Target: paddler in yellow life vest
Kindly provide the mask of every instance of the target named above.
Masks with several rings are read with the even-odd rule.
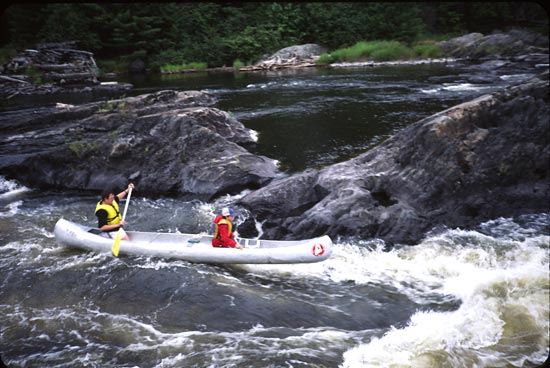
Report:
[[[212,243],[213,247],[235,248],[239,249],[243,249],[243,246],[238,243],[234,240],[233,226],[232,222],[235,217],[235,213],[232,208],[227,207],[222,209],[221,217],[220,215],[215,217],[214,221],[216,228],[212,239]]]
[[[131,182],[126,189],[115,196],[113,190],[107,189],[102,192],[102,198],[97,204],[95,211],[95,214],[98,219],[98,227],[105,236],[112,238],[116,237],[116,233],[120,227],[121,233],[121,240],[129,240],[129,236],[127,235],[122,227],[127,223],[122,220],[122,215],[119,208],[119,201],[125,197],[131,188],[135,188]]]

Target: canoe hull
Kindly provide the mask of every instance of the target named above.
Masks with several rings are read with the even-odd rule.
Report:
[[[120,255],[141,255],[165,258],[175,258],[197,263],[236,264],[284,264],[320,262],[330,257],[332,250],[332,240],[327,236],[299,241],[278,241],[241,238],[237,240],[246,247],[242,250],[230,248],[214,248],[211,244],[212,236],[195,234],[156,233],[127,231],[130,241],[120,241]],[[103,253],[110,253],[114,240],[98,235],[96,229],[78,224],[61,218],[55,225],[54,232],[57,242],[64,245],[85,250]]]

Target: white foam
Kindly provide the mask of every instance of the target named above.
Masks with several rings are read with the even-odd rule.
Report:
[[[0,175],[0,201],[13,199],[15,197],[20,194],[30,191],[30,189],[20,184],[14,180],[8,180],[4,177]]]
[[[547,333],[549,326],[548,247],[550,236],[540,236],[522,241],[499,241],[505,250],[500,252],[494,238],[474,232],[455,230],[441,236],[428,239],[417,246],[390,252],[378,271],[373,272],[385,283],[383,268],[397,280],[396,287],[404,279],[409,278],[413,284],[425,284],[418,289],[433,289],[438,293],[452,295],[463,302],[458,309],[450,312],[418,311],[411,318],[407,326],[401,329],[391,328],[383,337],[373,339],[368,343],[357,346],[345,352],[343,368],[351,367],[404,366],[410,367],[475,366],[479,367],[512,365],[530,359],[542,358],[546,354],[549,340]],[[514,339],[523,339],[534,346],[531,357],[525,355],[525,349],[514,354]]]

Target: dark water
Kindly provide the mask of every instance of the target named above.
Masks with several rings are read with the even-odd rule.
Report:
[[[161,85],[178,89],[196,89],[209,91],[221,99],[217,107],[231,113],[248,127],[259,133],[259,145],[256,153],[280,160],[282,169],[292,172],[301,171],[310,167],[319,167],[348,159],[373,147],[408,124],[481,94],[490,92],[500,85],[476,85],[460,82],[434,85],[430,78],[445,76],[455,80],[458,72],[444,65],[435,64],[430,66],[383,67],[354,70],[312,69],[263,73],[244,73],[194,74],[146,77],[130,80],[141,93],[152,91],[151,87]]]
[[[71,250],[56,244],[53,234],[54,223],[61,217],[94,226],[95,193],[40,191],[0,177],[0,354],[9,367],[348,367],[533,367],[543,362],[549,353],[549,214],[533,214],[514,219],[495,219],[469,231],[450,229],[441,235],[429,237],[413,247],[397,247],[388,252],[380,239],[335,240],[334,255],[319,264],[216,266],[144,257],[122,257]],[[464,83],[459,71],[436,65],[420,67],[373,68],[360,70],[308,70],[280,73],[202,74],[165,77],[151,76],[133,80],[136,95],[166,88],[207,90],[219,98],[218,108],[229,111],[250,128],[259,132],[257,152],[279,160],[288,173],[345,160],[374,146],[403,127],[436,112],[491,91],[519,76],[508,76],[495,86]],[[132,196],[127,217],[131,230],[196,233],[210,232],[213,215],[240,196],[226,196],[212,203],[165,198],[151,199],[140,197],[138,187]],[[76,103],[108,97],[100,96],[71,96],[10,101],[9,110],[50,106],[57,102]]]

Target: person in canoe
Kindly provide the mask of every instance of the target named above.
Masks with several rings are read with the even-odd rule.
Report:
[[[102,231],[102,235],[107,237],[114,238],[119,228],[121,232],[121,240],[130,240],[122,227],[127,223],[122,218],[119,207],[119,201],[127,195],[131,188],[135,188],[131,182],[126,189],[115,196],[112,189],[106,189],[101,193],[102,199],[96,204],[95,214],[98,219],[98,228]]]
[[[233,225],[233,221],[236,215],[232,208],[227,207],[222,209],[221,215],[216,216],[214,220],[215,226],[216,226],[212,242],[213,247],[235,248],[239,249],[243,249],[243,246],[238,243],[234,240]]]

